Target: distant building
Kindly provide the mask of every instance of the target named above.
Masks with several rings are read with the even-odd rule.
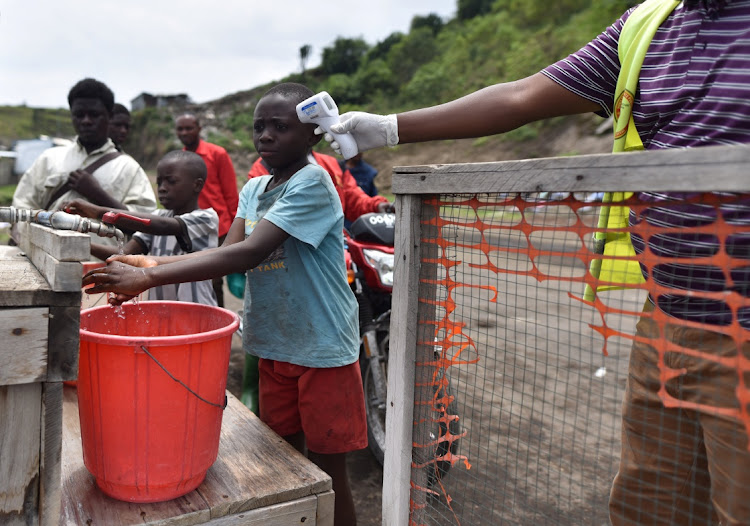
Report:
[[[150,107],[155,107],[159,108],[166,107],[177,107],[184,106],[188,104],[192,104],[192,101],[187,94],[165,95],[154,95],[144,92],[131,100],[131,111],[138,111]]]

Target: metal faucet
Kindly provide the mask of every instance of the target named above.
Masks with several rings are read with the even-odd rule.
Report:
[[[65,212],[61,210],[53,211],[26,209],[17,208],[12,207],[0,207],[0,221],[12,224],[23,222],[38,224],[61,230],[69,230],[84,233],[93,233],[103,237],[113,237],[120,241],[125,241],[125,234],[113,225]]]

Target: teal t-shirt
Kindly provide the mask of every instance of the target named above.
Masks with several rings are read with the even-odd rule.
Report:
[[[272,176],[263,176],[250,179],[241,191],[237,216],[245,220],[245,236],[250,235],[260,219],[266,219],[291,236],[262,263],[247,272],[243,326],[243,347],[248,352],[264,358],[318,368],[337,367],[357,362],[359,351],[358,307],[346,277],[343,241],[343,214],[340,201],[329,175],[319,166],[308,165],[291,177],[286,183],[267,192],[265,190]]]

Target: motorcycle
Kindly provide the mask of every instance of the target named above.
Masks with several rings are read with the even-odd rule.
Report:
[[[395,215],[388,213],[368,213],[357,218],[345,233],[346,258],[348,279],[359,305],[360,335],[360,358],[367,418],[369,449],[382,466],[384,460],[385,450],[387,391],[387,370],[389,347],[392,291],[393,287]],[[431,433],[431,442],[436,443],[434,457],[441,458],[449,452],[457,455],[458,441],[437,441],[439,437],[445,435],[450,428],[451,435],[458,435],[460,431],[458,422],[454,420],[447,424],[441,421]],[[437,460],[436,472],[430,475],[428,482],[430,487],[451,468],[450,461]],[[449,414],[457,414],[451,404],[446,410]],[[439,356],[441,349],[436,345],[434,353]]]

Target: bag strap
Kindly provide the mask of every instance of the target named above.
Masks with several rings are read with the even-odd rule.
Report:
[[[643,149],[643,145],[633,122],[632,111],[641,69],[646,53],[657,30],[675,8],[680,4],[680,0],[646,0],[633,11],[623,27],[618,42],[618,55],[621,67],[616,86],[613,115],[614,119],[613,129],[614,133],[613,153]]]
[[[631,14],[623,26],[618,42],[618,55],[621,67],[616,86],[613,116],[613,130],[614,134],[613,153],[642,150],[643,145],[633,120],[632,111],[643,61],[656,31],[679,4],[680,0],[645,0]],[[593,253],[600,255],[635,256],[629,232],[621,232],[628,224],[629,207],[606,204],[600,207],[597,228],[593,235]],[[592,259],[589,268],[590,274],[597,279],[635,284],[644,282],[638,261],[631,259],[609,259]],[[623,201],[632,196],[632,192],[605,192],[602,203],[615,203]],[[597,291],[587,283],[584,292],[584,300],[593,302]],[[626,287],[616,285],[598,286],[596,290],[610,290]]]
[[[120,156],[122,152],[115,151],[106,154],[101,157],[86,167],[81,169],[91,174],[92,174],[99,168],[108,162]],[[66,182],[53,193],[44,209],[48,210],[52,204],[70,190],[70,186],[68,182]]]

